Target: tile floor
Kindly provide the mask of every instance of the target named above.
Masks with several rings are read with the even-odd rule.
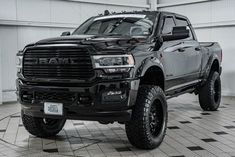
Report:
[[[28,156],[32,157],[47,156],[62,156],[99,157],[108,156],[112,157],[125,156],[136,156],[149,157],[153,156],[160,157],[165,157],[169,156],[174,157],[184,157],[203,156],[208,157],[212,156],[223,157],[228,157],[235,156],[235,99],[231,98],[223,98],[223,101],[218,111],[214,112],[203,112],[200,108],[198,102],[197,97],[190,95],[186,95],[175,98],[168,101],[169,111],[169,118],[167,134],[163,142],[160,147],[154,150],[150,151],[139,150],[130,145],[125,134],[124,126],[116,123],[107,125],[102,125],[96,122],[76,121],[68,120],[64,128],[56,138],[46,139],[37,138],[31,135],[25,130],[20,117],[20,105],[16,103],[12,103],[0,105],[0,157],[5,156],[13,157],[16,156]]]

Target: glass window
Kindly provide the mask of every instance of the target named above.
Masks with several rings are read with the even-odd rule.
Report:
[[[92,25],[89,27],[90,28],[86,30],[85,33],[88,34],[98,34],[98,33],[100,29],[101,23],[102,22],[98,21],[96,22]]]
[[[162,30],[162,34],[171,34],[173,29],[173,27],[175,27],[176,26],[174,21],[173,17],[166,17],[164,20],[163,29]]]
[[[189,24],[187,20],[186,19],[176,18],[176,25],[179,26],[186,26],[190,33],[190,37],[186,39],[190,39],[188,40],[193,39],[192,31],[190,27],[189,28]]]
[[[152,32],[153,26],[155,22],[156,16],[156,15],[135,14],[121,14],[119,15],[114,15],[104,16],[92,18],[80,26],[73,34],[78,35],[82,34],[93,35],[119,35],[138,36],[147,36],[151,34]]]

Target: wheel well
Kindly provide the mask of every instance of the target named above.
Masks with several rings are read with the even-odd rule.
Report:
[[[219,68],[219,64],[218,60],[214,60],[211,67],[210,73],[215,71],[219,73],[220,69]]]
[[[165,87],[164,75],[163,72],[159,67],[154,66],[152,67],[151,67],[146,71],[144,75],[141,79],[140,81],[140,85],[153,85],[158,86],[162,88],[163,91]]]

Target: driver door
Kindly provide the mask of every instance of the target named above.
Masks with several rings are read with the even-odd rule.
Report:
[[[185,70],[186,63],[187,57],[183,52],[182,54],[182,47],[183,45],[182,40],[173,40],[171,41],[164,41],[159,51],[161,52],[162,56],[161,60],[163,64],[163,65],[166,75],[167,86],[171,87],[182,83],[185,80],[182,80],[182,76],[186,75],[187,73]],[[161,32],[162,36],[164,34],[171,34],[171,33],[173,29],[176,25],[175,21],[174,16],[165,16],[163,20],[163,22]]]

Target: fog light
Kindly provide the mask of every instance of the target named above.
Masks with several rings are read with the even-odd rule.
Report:
[[[102,100],[105,102],[120,102],[126,99],[126,93],[122,91],[106,91],[108,92],[104,92],[102,95]]]

